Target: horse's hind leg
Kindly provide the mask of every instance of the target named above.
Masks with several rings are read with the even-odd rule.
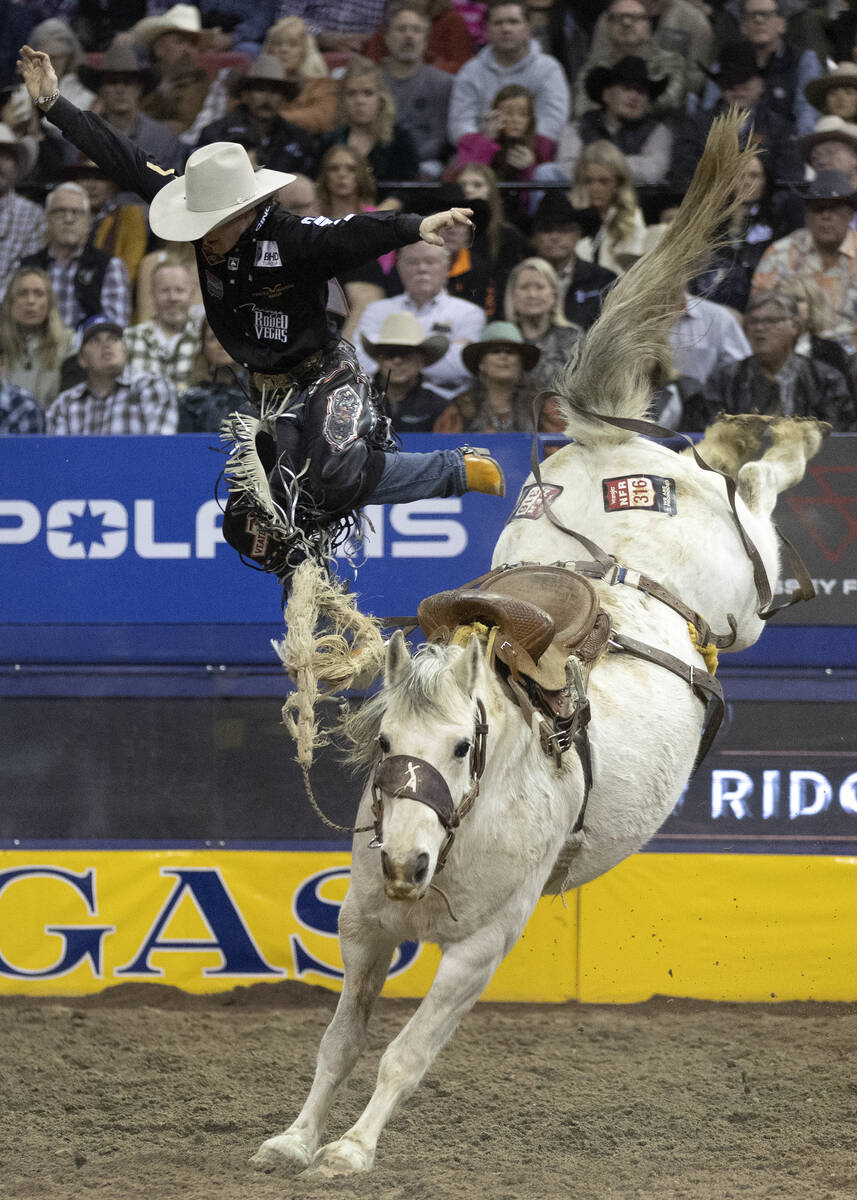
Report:
[[[283,1169],[297,1171],[307,1167],[316,1155],[329,1111],[337,1090],[351,1071],[365,1045],[367,1027],[373,1005],[383,986],[397,940],[379,930],[368,933],[366,927],[350,911],[346,900],[340,915],[340,940],[345,970],[343,990],[333,1018],[320,1043],[314,1080],[310,1092],[299,1116],[286,1131],[266,1140],[249,1162],[260,1170]]]
[[[320,1150],[308,1174],[328,1176],[368,1170],[372,1167],[379,1136],[399,1103],[412,1093],[440,1050],[452,1034],[463,1016],[473,1005],[487,985],[504,955],[513,943],[494,927],[454,945],[445,952],[430,990],[406,1026],[387,1048],[381,1059],[376,1087],[368,1105],[356,1123],[343,1137]]]

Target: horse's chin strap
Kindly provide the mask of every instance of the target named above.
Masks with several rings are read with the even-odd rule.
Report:
[[[474,736],[470,751],[470,787],[456,807],[445,778],[432,764],[422,758],[405,755],[393,755],[381,758],[375,769],[372,781],[372,811],[374,822],[374,837],[369,845],[380,848],[383,834],[383,793],[420,802],[434,811],[447,834],[438,854],[435,875],[443,869],[460,823],[472,807],[479,793],[479,782],[485,768],[488,727],[485,706],[481,699],[476,699],[477,714],[474,726]]]

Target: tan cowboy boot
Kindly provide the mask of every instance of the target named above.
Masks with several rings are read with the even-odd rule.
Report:
[[[461,448],[466,470],[467,490],[503,497],[506,490],[504,474],[499,464],[489,453],[487,449],[467,446]]]

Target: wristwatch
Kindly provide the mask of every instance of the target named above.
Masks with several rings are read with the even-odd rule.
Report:
[[[47,94],[36,97],[35,104],[40,108],[46,105],[50,108],[59,97],[59,90],[55,90]]]

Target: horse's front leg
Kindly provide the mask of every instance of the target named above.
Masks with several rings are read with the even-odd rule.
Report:
[[[334,1175],[369,1170],[373,1165],[378,1138],[399,1103],[412,1093],[440,1050],[452,1034],[463,1016],[473,1005],[489,982],[501,960],[514,941],[495,928],[484,930],[446,950],[428,994],[405,1027],[387,1048],[381,1059],[376,1087],[370,1102],[356,1123],[343,1137],[320,1150],[307,1174]]]
[[[340,915],[339,934],[345,973],[342,993],[333,1018],[320,1043],[314,1080],[310,1092],[299,1116],[286,1131],[266,1140],[249,1162],[258,1169],[268,1171],[282,1169],[296,1171],[307,1167],[316,1155],[330,1108],[338,1088],[351,1071],[365,1045],[368,1022],[375,1001],[383,986],[397,940],[379,929],[370,930],[370,924],[351,911],[346,900]]]

